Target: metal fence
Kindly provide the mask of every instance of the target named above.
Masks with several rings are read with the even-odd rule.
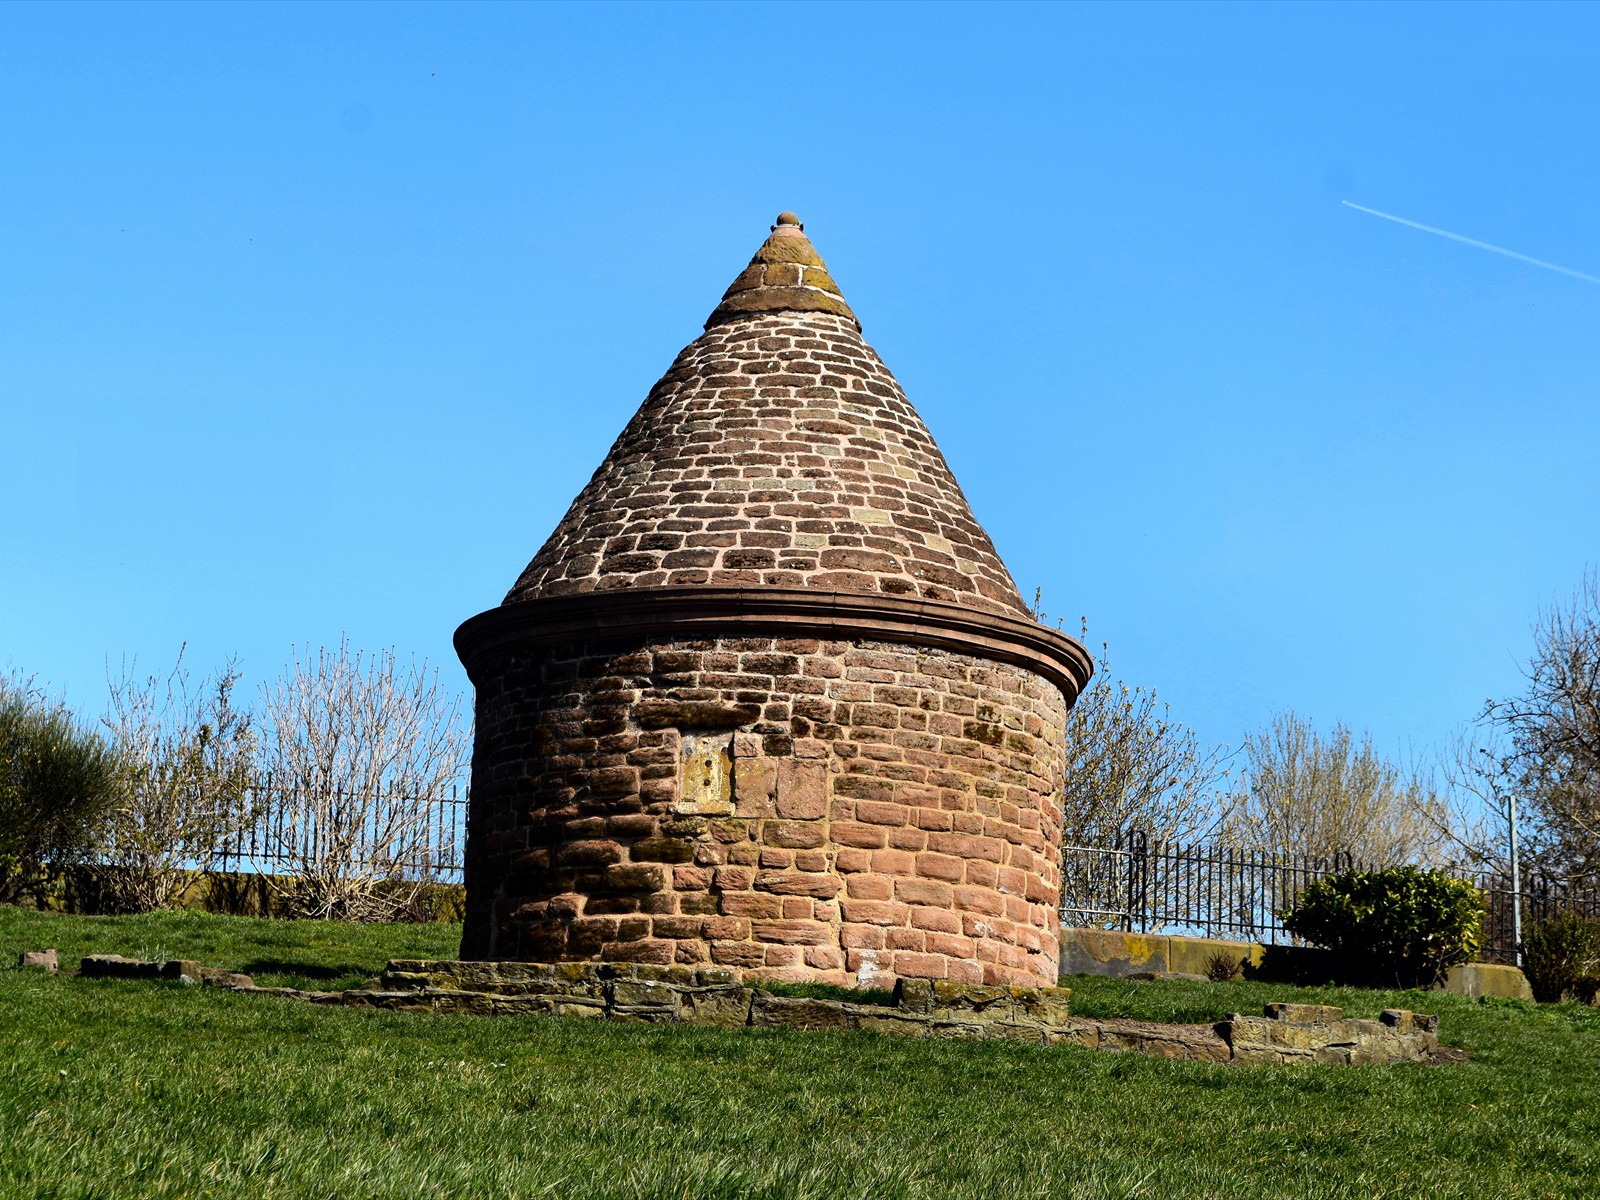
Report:
[[[1063,925],[1285,944],[1296,942],[1283,926],[1279,914],[1293,907],[1301,891],[1316,879],[1348,869],[1374,869],[1379,866],[1342,852],[1326,856],[1273,853],[1223,846],[1164,844],[1136,830],[1120,836],[1112,846],[1066,845],[1062,857],[1063,893],[1061,913]],[[1524,929],[1563,909],[1600,917],[1600,885],[1579,881],[1550,879],[1524,872],[1521,887]],[[1496,873],[1457,869],[1451,872],[1484,890],[1486,903],[1482,957],[1488,961],[1513,961],[1512,887],[1508,878]]]
[[[463,789],[453,787],[449,796],[427,797],[320,790],[268,782],[252,789],[249,824],[221,848],[215,870],[264,874],[292,873],[300,864],[330,860],[389,878],[461,883],[467,797]]]
[[[1524,871],[1522,876],[1521,899],[1523,931],[1525,936],[1528,930],[1560,912],[1570,911],[1589,918],[1600,918],[1600,886],[1594,882],[1549,878]],[[1486,961],[1509,963],[1514,962],[1513,893],[1509,876],[1496,873],[1478,873],[1460,872],[1461,877],[1470,879],[1485,892],[1486,906],[1481,957]]]

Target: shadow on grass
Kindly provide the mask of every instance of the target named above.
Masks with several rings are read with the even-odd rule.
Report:
[[[288,976],[323,982],[358,977],[365,980],[375,973],[370,965],[351,964],[329,965],[298,961],[275,959],[254,959],[242,964],[238,969],[246,974]]]

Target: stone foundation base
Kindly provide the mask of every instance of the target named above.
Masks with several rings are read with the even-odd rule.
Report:
[[[925,1038],[998,1039],[1043,1046],[1065,1044],[1179,1060],[1236,1063],[1349,1065],[1394,1062],[1459,1061],[1465,1056],[1437,1046],[1437,1017],[1388,1009],[1377,1019],[1345,1019],[1337,1006],[1267,1003],[1263,1018],[1233,1014],[1212,1026],[1071,1017],[1070,989],[991,986],[922,979],[900,979],[887,1003],[780,995],[742,983],[731,969],[620,963],[556,963],[392,960],[381,977],[361,989],[331,993],[256,987],[250,977],[178,960],[162,963],[92,955],[82,960],[84,976],[181,980],[238,991],[282,996],[320,1004],[399,1011],[493,1015],[527,1014],[670,1024],[860,1031]]]
[[[1041,1045],[1071,1044],[1099,1050],[1132,1052],[1170,1059],[1213,1062],[1350,1064],[1429,1061],[1437,1049],[1437,1018],[1401,1010],[1386,1010],[1378,1020],[1346,1019],[1336,1007],[1273,1003],[1260,1018],[1232,1014],[1214,1025],[1179,1025],[1127,1020],[1074,1018],[1069,1014],[1070,989],[987,986],[933,980],[901,979],[889,1004],[783,996],[742,984],[731,970],[630,964],[478,962],[394,960],[370,990],[330,994],[322,1001],[415,1011],[548,1014],[651,1022],[816,1029],[848,1029],[926,1038],[1001,1039]]]

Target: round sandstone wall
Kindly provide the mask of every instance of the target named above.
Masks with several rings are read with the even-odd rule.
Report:
[[[944,650],[885,643],[762,637],[582,642],[509,652],[480,672],[467,865],[468,910],[462,958],[549,961],[584,959],[730,966],[761,976],[880,987],[900,976],[1033,985],[1056,982],[1064,700],[1058,686],[1021,667]]]

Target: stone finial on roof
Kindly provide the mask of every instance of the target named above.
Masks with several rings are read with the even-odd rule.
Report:
[[[804,227],[795,213],[785,211],[778,216],[770,234],[746,268],[727,289],[721,301],[704,325],[708,329],[740,316],[781,311],[817,311],[837,314],[861,325],[804,232]]]

